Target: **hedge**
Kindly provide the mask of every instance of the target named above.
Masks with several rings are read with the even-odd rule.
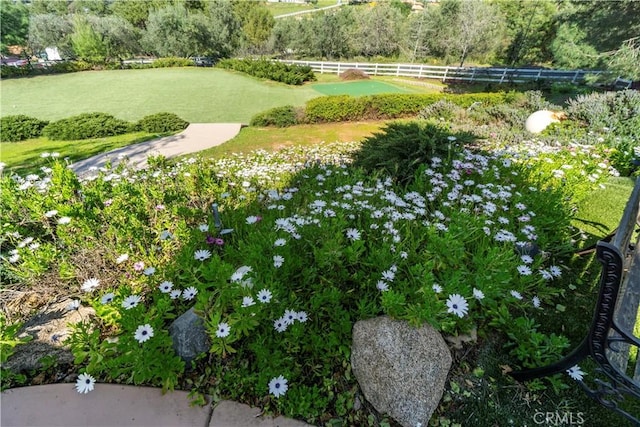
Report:
[[[288,104],[287,106],[277,107],[271,109],[258,114],[253,117],[250,122],[250,126],[264,127],[268,126],[285,127],[296,125],[298,122],[296,108]]]
[[[33,138],[37,138],[41,136],[43,128],[48,124],[48,122],[24,115],[14,115],[10,116],[6,116],[0,119],[0,142],[14,142],[21,141]]]
[[[43,135],[52,140],[77,140],[93,138],[98,138],[123,134],[132,130],[132,124],[105,113],[85,113],[79,115],[49,123],[43,130]]]
[[[358,97],[343,95],[319,97],[308,101],[305,107],[305,122],[310,123],[317,123],[343,121],[389,119],[416,115],[426,106],[441,100],[447,100],[465,109],[476,103],[480,103],[486,106],[508,103],[509,95],[504,93],[479,93],[458,95],[442,94],[387,94]]]
[[[175,132],[183,130],[189,125],[189,123],[173,113],[162,112],[151,115],[145,116],[136,123],[135,129],[151,133],[160,133]]]
[[[262,59],[256,60],[248,58],[246,59],[222,59],[216,65],[216,67],[238,71],[251,75],[255,77],[267,79],[293,85],[300,85],[307,81],[315,81],[316,77],[311,67],[307,66],[293,65]]]

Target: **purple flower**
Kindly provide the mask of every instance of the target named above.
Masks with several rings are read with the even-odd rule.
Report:
[[[138,271],[142,271],[144,268],[144,262],[140,261],[139,261],[134,264],[134,270],[140,272]]]

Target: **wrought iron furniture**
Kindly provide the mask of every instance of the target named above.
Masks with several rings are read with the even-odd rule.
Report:
[[[634,328],[640,321],[640,236],[634,244],[632,240],[636,233],[636,226],[640,224],[640,178],[638,178],[625,210],[621,221],[611,241],[602,240],[597,243],[596,250],[597,259],[602,265],[600,280],[600,288],[593,319],[587,336],[575,350],[558,362],[544,367],[524,370],[510,373],[518,382],[560,373],[569,369],[588,357],[596,363],[596,369],[588,374],[590,386],[583,381],[578,382],[588,395],[604,406],[618,412],[640,427],[640,337],[634,334]],[[623,409],[619,403],[628,399],[632,403]]]

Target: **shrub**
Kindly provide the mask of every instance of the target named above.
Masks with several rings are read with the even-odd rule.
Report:
[[[134,128],[150,133],[162,133],[175,132],[183,130],[189,125],[189,123],[173,113],[163,112],[142,117],[136,124]]]
[[[158,58],[150,65],[154,68],[177,67],[184,67],[193,66],[194,64],[192,60],[186,58],[172,57],[165,58]]]
[[[255,77],[267,79],[293,85],[300,85],[307,81],[315,81],[316,78],[310,66],[291,65],[279,62],[270,61],[265,59],[255,60],[248,58],[246,59],[222,59],[216,65],[216,67],[238,71],[251,75]]]
[[[354,166],[363,168],[368,173],[380,171],[395,178],[399,182],[403,184],[410,182],[420,167],[431,162],[435,158],[450,158],[453,152],[457,152],[462,142],[469,139],[466,135],[462,139],[455,137],[445,128],[429,123],[414,122],[407,123],[394,122],[383,128],[381,132],[367,138],[363,141],[361,149],[354,157]]]
[[[288,106],[276,107],[261,113],[256,114],[250,121],[250,125],[261,127],[268,126],[285,127],[292,126],[298,123],[297,113],[295,108],[290,105],[286,105]]]
[[[12,142],[35,138],[41,136],[43,128],[48,124],[48,122],[24,115],[15,115],[11,116],[6,116],[0,119],[0,141],[5,142]]]
[[[594,93],[586,95],[579,95],[574,99],[569,100],[567,111],[569,118],[582,121],[596,128],[612,128],[620,126],[626,121],[631,120],[640,115],[640,92],[633,90],[624,90],[617,92]]]
[[[506,95],[502,93],[491,93],[489,94],[472,94],[458,95],[424,94],[417,95],[407,94],[385,94],[360,97],[352,97],[347,95],[329,96],[312,99],[306,103],[305,114],[307,122],[312,123],[358,120],[388,119],[411,116],[419,113],[421,109],[440,100],[447,100],[456,105],[463,108],[468,108],[476,104],[480,104],[484,106],[495,105],[505,102]]]
[[[434,118],[437,119],[443,119],[449,121],[463,114],[463,109],[447,99],[443,99],[436,102],[425,107],[419,112],[418,117],[424,119]]]
[[[349,81],[350,80],[357,80],[370,79],[370,78],[363,70],[355,69],[347,69],[346,71],[342,72],[339,76],[341,80]]]
[[[43,130],[43,135],[52,140],[78,140],[92,138],[98,138],[123,134],[131,130],[131,125],[127,122],[105,113],[85,113],[79,115],[49,123]]]

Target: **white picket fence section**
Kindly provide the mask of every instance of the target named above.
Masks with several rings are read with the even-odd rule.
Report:
[[[311,66],[313,72],[339,74],[348,69],[357,69],[371,75],[406,77],[437,79],[444,82],[469,81],[504,83],[520,83],[543,80],[558,82],[580,83],[584,81],[586,75],[603,73],[600,71],[566,70],[557,70],[526,68],[494,68],[472,67],[432,66],[422,64],[380,63],[361,63],[289,60],[279,60],[285,63]],[[618,78],[613,86],[620,88],[630,88],[633,81]]]

